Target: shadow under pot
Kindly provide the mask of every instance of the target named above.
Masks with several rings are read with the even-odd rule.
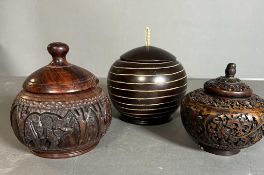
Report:
[[[11,124],[17,138],[33,152],[37,156],[48,158],[65,158],[80,155],[94,148],[105,133],[111,122],[111,108],[109,99],[98,85],[98,80],[91,72],[67,62],[66,57],[69,48],[65,43],[52,43],[47,47],[54,60],[46,66],[41,68],[30,75],[24,82],[23,89],[17,96],[13,103],[11,111]]]
[[[198,89],[187,94],[183,99],[181,105],[181,116],[183,124],[189,134],[205,151],[219,155],[223,155],[227,156],[239,153],[240,149],[248,147],[261,140],[263,133],[262,126],[263,128],[264,101],[262,98],[252,93],[252,89],[246,84],[239,79],[234,77],[236,70],[236,65],[233,63],[229,63],[225,71],[226,75],[208,81],[204,84],[204,88]]]
[[[164,50],[153,46],[142,46],[129,51],[122,55],[112,66],[109,72],[107,82],[109,95],[114,106],[121,114],[120,118],[125,121],[130,123],[144,125],[152,125],[166,123],[172,119],[171,115],[176,111],[180,104],[180,102],[186,91],[187,85],[187,79],[185,71],[182,65],[177,61],[175,56]]]

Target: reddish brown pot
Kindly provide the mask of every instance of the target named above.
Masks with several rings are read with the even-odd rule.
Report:
[[[234,63],[229,63],[226,69],[226,76],[222,76],[208,81],[204,84],[204,88],[198,89],[187,94],[182,101],[181,108],[181,116],[184,126],[187,131],[199,145],[203,147],[205,151],[220,155],[231,155],[236,154],[243,148],[249,147],[259,141],[263,137],[264,109],[264,100],[260,97],[252,93],[252,91],[250,87],[234,76],[236,72],[236,67]]]
[[[94,148],[105,133],[111,122],[111,106],[108,98],[98,85],[98,80],[93,74],[86,70],[77,66],[71,64],[66,61],[66,55],[69,49],[68,45],[61,43],[52,43],[47,47],[54,60],[48,65],[38,70],[29,76],[24,82],[23,89],[18,95],[14,101],[11,111],[11,124],[17,138],[35,154],[42,157],[49,158],[65,158],[80,155]]]

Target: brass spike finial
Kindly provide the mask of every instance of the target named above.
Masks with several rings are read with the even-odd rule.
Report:
[[[145,43],[147,47],[150,46],[150,28],[148,27],[146,27],[145,34],[145,42],[147,43]]]

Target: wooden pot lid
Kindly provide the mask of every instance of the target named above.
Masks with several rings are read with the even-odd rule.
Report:
[[[98,79],[90,72],[85,69],[69,63],[66,59],[66,55],[69,50],[69,46],[66,44],[58,42],[55,42],[48,45],[47,50],[51,55],[53,59],[51,63],[46,66],[39,69],[31,74],[25,81],[23,85],[24,90],[33,93],[45,93],[52,94],[69,93],[81,91],[89,89],[95,87],[98,83]]]
[[[227,97],[239,98],[243,98],[250,97],[252,94],[253,93],[251,88],[246,84],[239,79],[234,77],[236,72],[236,64],[234,63],[229,63],[226,68],[225,73],[227,75],[219,77],[215,79],[212,79],[206,82],[204,85],[205,92],[209,93],[210,94],[222,96]]]
[[[152,63],[157,63],[172,62],[176,60],[176,57],[170,53],[160,48],[154,47],[155,46],[150,46],[150,29],[151,28],[147,27],[145,33],[145,38],[146,44],[147,45],[136,48],[135,48],[125,53],[120,57],[121,61],[133,62]]]
[[[136,48],[129,51],[121,55],[120,59],[124,61],[135,62],[154,63],[159,63],[175,61],[176,59],[176,57],[170,53],[160,48],[159,48],[152,46],[143,46]]]

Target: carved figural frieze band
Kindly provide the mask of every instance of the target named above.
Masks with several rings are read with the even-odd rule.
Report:
[[[49,51],[53,57],[53,61],[49,65],[42,68],[30,75],[24,83],[24,88],[17,96],[12,106],[11,115],[11,121],[12,127],[17,138],[31,150],[35,154],[42,157],[51,158],[65,158],[80,155],[90,150],[96,146],[101,138],[105,133],[111,122],[111,108],[109,100],[101,88],[97,86],[98,81],[93,74],[84,69],[78,67],[67,62],[65,58],[68,48],[67,44],[59,43],[53,43],[48,46]]]
[[[109,95],[113,104],[121,114],[120,118],[125,121],[136,124],[148,125],[165,123],[171,119],[171,114],[176,111],[185,92],[187,87],[187,77],[183,66],[177,61],[175,56],[162,49],[155,47],[149,45],[149,30],[147,27],[146,34],[146,46],[139,47],[129,51],[124,54],[114,63],[110,69],[107,82]]]
[[[186,95],[183,100],[181,106],[181,113],[182,121],[188,133],[193,137],[195,141],[203,147],[205,151],[221,155],[232,155],[238,153],[240,149],[248,147],[256,143],[261,139],[263,134],[264,110],[264,100],[258,96],[252,93],[251,88],[240,80],[234,77],[236,69],[234,62],[227,65],[226,76],[219,77],[219,78],[207,81],[204,85],[204,89],[198,89]]]

